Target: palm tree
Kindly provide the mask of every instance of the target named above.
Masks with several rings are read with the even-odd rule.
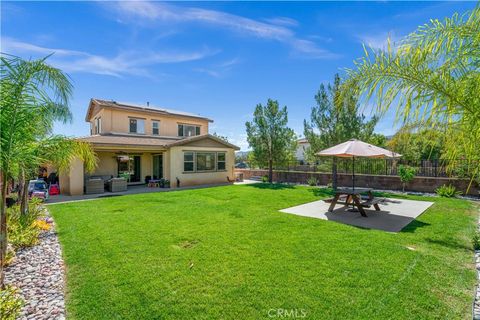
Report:
[[[48,57],[42,59],[25,61],[17,57],[1,54],[0,59],[0,84],[2,88],[0,92],[0,123],[1,127],[0,136],[0,167],[1,189],[0,218],[0,284],[3,288],[3,267],[7,244],[6,200],[8,183],[11,179],[20,175],[28,175],[36,167],[44,162],[49,162],[56,165],[61,169],[66,168],[75,155],[85,161],[87,169],[92,169],[95,165],[96,158],[90,146],[72,139],[58,136],[50,136],[54,121],[70,121],[72,117],[69,108],[69,101],[73,88],[68,77],[60,70],[48,65],[45,61]]]
[[[472,177],[480,174],[478,162],[480,158],[480,149],[478,145],[480,136],[480,4],[475,9],[462,15],[456,14],[442,21],[434,20],[420,27],[401,41],[398,46],[392,46],[389,39],[387,48],[383,50],[365,49],[365,56],[355,62],[355,68],[347,70],[347,79],[344,84],[344,92],[354,90],[361,95],[364,102],[374,102],[380,114],[392,107],[396,109],[397,120],[407,124],[420,124],[425,129],[443,130],[446,134],[445,147],[445,157],[452,159],[464,156],[470,163]]]

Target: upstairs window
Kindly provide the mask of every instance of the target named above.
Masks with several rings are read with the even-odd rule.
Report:
[[[142,119],[136,119],[130,118],[129,121],[129,132],[132,133],[137,133],[144,134],[145,132],[145,121]]]
[[[152,134],[155,135],[159,135],[159,121],[152,121]]]
[[[191,125],[183,124],[179,124],[178,127],[178,136],[185,137],[195,136],[200,135],[200,126]]]
[[[95,126],[94,124],[95,130],[95,134],[100,134],[102,132],[101,123],[101,117],[97,118],[96,118],[94,122],[95,122]]]

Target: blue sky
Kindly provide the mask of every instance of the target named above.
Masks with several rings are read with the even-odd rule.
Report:
[[[72,136],[88,135],[89,128],[84,119],[89,100],[93,97],[145,104],[148,100],[151,105],[197,113],[215,119],[210,130],[226,136],[243,150],[247,149],[244,123],[251,118],[255,105],[272,98],[288,106],[290,126],[299,134],[303,134],[303,119],[308,118],[319,85],[331,81],[335,73],[352,66],[354,60],[362,55],[362,42],[376,48],[383,47],[389,34],[395,42],[431,18],[442,18],[474,8],[476,2],[198,2],[136,2],[2,2],[1,15],[1,51],[25,58],[41,57],[54,52],[49,63],[63,69],[71,76],[75,89],[71,105],[74,116],[73,124],[57,124],[54,132]],[[386,114],[375,130],[388,135],[394,133],[393,114]]]

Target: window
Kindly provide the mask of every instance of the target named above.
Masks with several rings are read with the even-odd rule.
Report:
[[[225,170],[226,168],[226,154],[224,153],[218,153],[217,156],[217,170]]]
[[[152,121],[152,134],[155,135],[159,135],[159,122],[157,121]]]
[[[183,124],[179,124],[178,127],[178,136],[184,137],[188,137],[193,136],[200,135],[200,126],[190,125]]]
[[[95,134],[100,134],[102,130],[101,129],[101,117],[95,119]]]
[[[194,170],[194,153],[192,152],[185,152],[184,155],[184,172],[193,172]]]
[[[199,171],[214,171],[215,169],[215,158],[216,154],[213,152],[201,152],[203,153],[198,152],[197,154],[196,152],[196,170]]]
[[[205,152],[185,151],[184,154],[184,172],[198,172],[221,171],[226,171],[226,152]]]
[[[142,119],[134,119],[130,118],[129,123],[129,132],[132,133],[139,133],[143,134],[145,133],[145,129],[144,120]]]

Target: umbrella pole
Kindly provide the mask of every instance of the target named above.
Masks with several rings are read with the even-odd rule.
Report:
[[[353,155],[352,159],[353,157],[352,170],[352,176],[353,192],[355,189],[355,158]]]

